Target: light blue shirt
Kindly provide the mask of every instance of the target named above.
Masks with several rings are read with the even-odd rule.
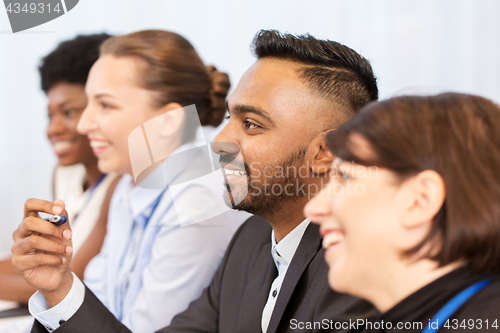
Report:
[[[201,181],[189,182],[161,189],[146,189],[134,185],[131,176],[124,175],[117,186],[111,201],[108,222],[108,231],[101,252],[89,263],[85,272],[85,283],[114,315],[133,332],[152,332],[168,325],[176,314],[186,309],[190,302],[199,296],[201,292],[210,282],[220,262],[228,244],[236,228],[248,218],[248,214],[230,210],[207,220],[206,217],[213,216],[213,210],[222,203],[222,197]],[[70,313],[54,313],[55,318],[48,320],[52,309],[44,311],[44,321],[57,324],[61,318],[70,318],[83,302],[83,296],[77,297],[71,291],[64,301],[68,304],[78,304],[77,308]],[[171,184],[186,171],[186,166],[180,166],[175,171],[170,170],[169,180]],[[155,177],[154,172],[162,172],[161,168],[157,168],[146,179]],[[178,212],[179,207],[192,207],[188,210],[184,209]],[[40,319],[39,313],[32,312],[36,319]],[[153,209],[158,199],[158,205]]]

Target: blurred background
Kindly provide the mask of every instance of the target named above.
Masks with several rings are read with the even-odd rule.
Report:
[[[76,35],[103,32],[122,34],[145,29],[164,29],[179,33],[191,41],[206,63],[228,73],[234,87],[244,72],[254,61],[250,48],[253,36],[260,29],[276,29],[297,34],[309,33],[317,37],[331,39],[350,46],[370,60],[378,79],[381,99],[408,93],[436,93],[450,90],[482,95],[500,103],[500,1],[494,0],[257,0],[250,1],[220,0],[192,0],[188,1],[160,0],[81,0],[73,10],[53,21],[20,33],[12,34],[6,11],[0,9],[0,204],[2,217],[0,221],[0,254],[10,252],[12,232],[22,220],[24,201],[31,197],[51,200],[52,173],[56,160],[45,134],[47,120],[45,95],[41,91],[37,67],[41,58],[49,52],[61,41],[72,38]]]

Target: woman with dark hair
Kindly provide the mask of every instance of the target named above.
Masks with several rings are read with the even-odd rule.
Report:
[[[62,42],[50,53],[44,57],[39,68],[42,90],[46,93],[48,100],[48,117],[47,136],[58,159],[58,164],[54,170],[53,185],[53,194],[55,198],[64,200],[67,204],[67,208],[74,233],[73,245],[75,253],[71,268],[76,275],[82,278],[86,265],[100,250],[105,234],[109,199],[116,183],[117,174],[113,173],[104,176],[97,168],[97,159],[93,153],[87,137],[77,132],[77,125],[81,115],[87,104],[87,100],[84,89],[90,69],[98,58],[100,45],[111,36],[106,34],[80,35],[73,39]],[[0,299],[23,303],[27,303],[30,296],[35,292],[13,268],[10,259],[0,262]]]
[[[39,266],[35,272],[21,271],[24,277],[41,289],[29,302],[38,322],[51,330],[56,329],[74,314],[82,303],[86,293],[93,292],[117,319],[134,332],[152,332],[169,324],[174,315],[185,309],[209,283],[235,230],[235,224],[230,217],[231,212],[214,214],[219,207],[227,208],[222,200],[222,192],[218,194],[211,184],[196,180],[206,174],[209,160],[195,143],[198,125],[216,126],[222,122],[225,112],[225,97],[229,88],[229,77],[212,67],[206,67],[196,51],[188,41],[176,33],[158,30],[149,30],[111,38],[102,45],[99,59],[91,69],[86,87],[89,102],[78,125],[79,132],[88,136],[101,172],[117,172],[123,175],[112,197],[108,222],[108,229],[102,250],[87,266],[84,280],[88,289],[66,269],[61,270],[61,266],[46,266],[57,278],[46,282],[44,269]],[[27,200],[25,212],[37,210],[43,205],[55,205],[41,200]],[[47,227],[46,222],[27,218],[32,222],[22,224],[28,228]],[[58,257],[47,255],[40,259],[51,261]],[[64,204],[56,200],[56,207],[62,211]],[[68,243],[65,254],[70,254],[72,248]],[[241,215],[238,222],[242,222],[248,215]],[[72,234],[65,230],[67,238]]]
[[[328,135],[329,148],[336,157],[334,164],[338,172],[320,194],[311,200],[305,208],[306,215],[321,226],[326,260],[330,267],[329,282],[334,290],[358,296],[373,303],[380,313],[357,327],[359,332],[434,332],[438,331],[468,332],[496,331],[500,325],[500,133],[500,107],[482,97],[453,93],[427,97],[404,96],[370,104],[355,118]]]

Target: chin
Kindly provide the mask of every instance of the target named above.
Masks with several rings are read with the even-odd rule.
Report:
[[[66,156],[64,157],[59,157],[58,160],[58,165],[66,167],[67,166],[69,166],[77,164],[83,162],[79,160],[78,159],[71,156]]]
[[[329,267],[328,276],[328,281],[331,288],[335,291],[341,293],[353,294],[349,292],[350,288],[350,284],[353,280],[341,266],[338,262],[336,263],[328,263]]]
[[[229,182],[224,182],[225,187],[227,191],[224,191],[224,201],[229,208],[233,209],[237,209],[238,205],[242,203],[246,199],[248,195],[248,183],[245,178],[241,180]],[[233,202],[235,203],[233,207]],[[233,201],[231,201],[231,197],[232,199]]]
[[[229,208],[234,209],[238,209],[239,205],[243,202],[248,194],[248,192],[243,190],[235,189],[233,188],[232,190],[228,189],[225,192],[223,198],[225,203]],[[231,201],[231,197],[232,199],[233,201]],[[233,204],[234,201],[234,205]]]
[[[328,280],[330,288],[336,292],[345,294],[349,294],[355,296],[351,291],[352,289],[347,285],[346,285],[345,281],[339,281],[339,279],[329,277]]]
[[[105,174],[116,170],[110,162],[103,160],[99,159],[98,162],[98,168],[101,173]]]

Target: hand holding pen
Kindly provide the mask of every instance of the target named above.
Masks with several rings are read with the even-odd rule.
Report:
[[[71,257],[73,251],[71,239],[72,235],[69,224],[65,222],[67,214],[63,200],[52,202],[36,199],[28,199],[25,204],[23,221],[13,235],[15,243],[12,248],[12,263],[14,267],[26,281],[43,295],[50,307],[54,306],[62,301],[71,288],[73,277],[69,268]],[[41,217],[44,213],[54,215],[50,217],[53,222],[49,223]]]

